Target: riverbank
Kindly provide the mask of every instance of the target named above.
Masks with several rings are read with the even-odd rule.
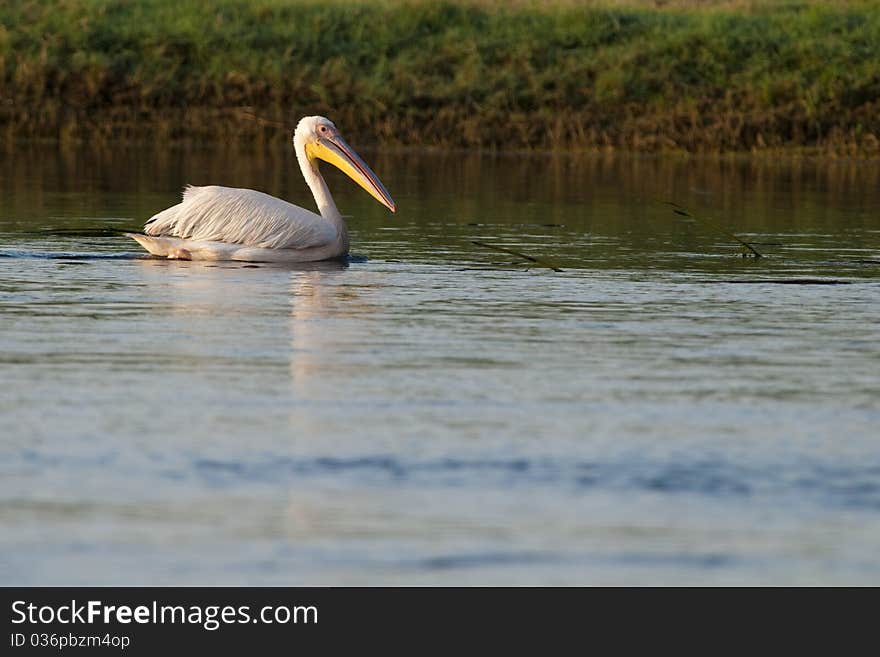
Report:
[[[682,0],[663,10],[633,3],[560,3],[547,8],[522,3],[509,7],[494,2],[446,3],[415,2],[296,4],[274,0],[253,4],[239,0],[137,3],[79,0],[50,4],[13,0],[0,6],[0,134],[2,138],[216,140],[272,141],[288,138],[286,130],[303,114],[320,113],[332,117],[357,143],[495,148],[717,152],[795,149],[841,155],[880,155],[880,2],[721,2],[712,9],[695,9]]]

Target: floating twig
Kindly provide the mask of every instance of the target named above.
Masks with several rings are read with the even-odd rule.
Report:
[[[754,248],[753,244],[743,240],[733,233],[712,221],[703,217],[697,217],[693,215],[681,206],[671,201],[662,202],[673,208],[673,212],[681,216],[687,217],[697,222],[706,224],[732,239],[740,244],[752,254],[752,257],[758,258],[765,257]],[[743,252],[743,257],[747,257],[747,253]]]
[[[542,267],[548,268],[556,272],[562,272],[562,269],[543,259],[528,255],[515,250],[475,240],[471,240],[472,244],[482,247],[516,256],[517,256]]]

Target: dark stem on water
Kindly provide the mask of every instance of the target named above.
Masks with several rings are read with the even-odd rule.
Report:
[[[681,206],[671,201],[662,202],[673,208],[673,212],[681,216],[687,217],[699,223],[703,223],[713,228],[734,240],[740,244],[746,249],[751,252],[752,256],[756,258],[760,258],[764,256],[755,249],[753,245],[743,240],[737,236],[709,219],[697,217],[691,214]]]
[[[545,260],[525,254],[515,250],[504,247],[502,247],[479,241],[471,240],[472,244],[485,248],[517,256],[537,265],[548,268],[556,272],[562,272],[562,269]]]

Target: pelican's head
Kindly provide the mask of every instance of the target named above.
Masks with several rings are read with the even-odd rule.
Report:
[[[319,116],[312,116],[301,119],[296,128],[293,141],[302,144],[306,155],[310,161],[320,159],[332,164],[341,170],[392,212],[396,212],[396,206],[389,193],[376,175],[345,141],[334,124],[329,119]]]

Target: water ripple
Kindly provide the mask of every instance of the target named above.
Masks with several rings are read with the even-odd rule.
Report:
[[[833,468],[820,464],[801,465],[795,473],[783,477],[784,466],[748,467],[716,460],[681,463],[626,461],[569,463],[550,459],[479,459],[447,457],[429,460],[406,460],[390,455],[378,454],[349,458],[325,456],[299,459],[273,457],[247,462],[197,458],[191,463],[194,472],[216,486],[232,487],[254,483],[290,483],[315,478],[354,478],[364,483],[377,485],[459,487],[491,487],[502,488],[537,486],[561,488],[573,493],[588,493],[597,491],[638,492],[672,496],[693,495],[720,498],[808,496],[825,505],[880,512],[880,467],[851,465]]]
[[[38,251],[23,249],[2,249],[0,252],[0,258],[25,259],[64,260],[72,260],[76,261],[91,260],[128,260],[149,258],[142,253],[128,252],[80,252],[58,251]]]

